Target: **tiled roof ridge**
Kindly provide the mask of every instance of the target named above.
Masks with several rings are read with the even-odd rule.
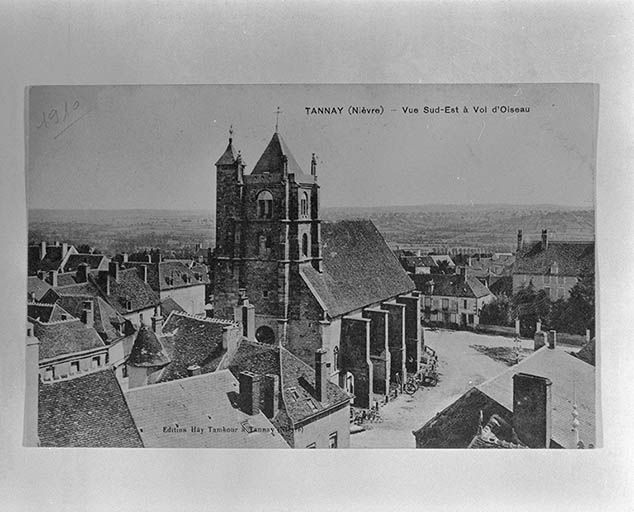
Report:
[[[239,324],[236,322],[231,320],[211,317],[207,317],[201,314],[196,314],[184,312],[176,311],[172,311],[169,316],[175,315],[179,316],[192,318],[204,322],[218,324],[222,324],[230,326],[239,327]]]
[[[39,323],[39,324],[47,326],[60,324],[76,322],[82,323],[81,320],[75,317],[72,317],[65,320],[59,320],[48,322],[44,322],[38,319],[32,319],[32,321]]]
[[[170,380],[166,381],[161,381],[150,384],[145,385],[127,389],[124,393],[124,396],[132,393],[136,391],[141,391],[148,388],[151,388],[169,384],[174,385],[178,385],[184,381],[191,381],[197,379],[206,378],[210,378],[210,376],[225,375],[227,371],[235,380],[238,380],[234,378],[229,369],[219,369],[212,372],[203,373],[199,375],[190,376],[179,379]]]

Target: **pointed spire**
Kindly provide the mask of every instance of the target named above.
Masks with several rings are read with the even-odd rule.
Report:
[[[275,133],[278,133],[279,118],[279,114],[283,113],[282,112],[280,109],[280,107],[278,105],[276,112],[276,120],[275,129]]]
[[[228,145],[225,151],[215,164],[216,166],[225,165],[234,165],[237,160],[237,156],[232,144],[233,140],[233,125],[230,125],[229,132],[229,138]]]

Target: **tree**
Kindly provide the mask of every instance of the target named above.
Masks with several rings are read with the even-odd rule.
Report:
[[[536,330],[537,321],[549,318],[551,308],[551,304],[548,296],[544,290],[535,291],[534,284],[530,283],[526,286],[522,286],[513,297],[511,314],[515,318],[520,318],[520,334],[525,337],[533,337]]]
[[[586,329],[590,329],[592,336],[595,330],[595,297],[594,274],[594,270],[588,270],[581,273],[578,281],[571,290],[567,300],[559,300],[553,306],[549,319],[549,326],[554,329],[572,334],[585,334]]]
[[[512,307],[511,300],[506,296],[502,295],[502,296],[497,297],[491,302],[483,306],[480,315],[480,323],[488,325],[496,325],[507,326],[512,325],[512,320],[511,313]]]

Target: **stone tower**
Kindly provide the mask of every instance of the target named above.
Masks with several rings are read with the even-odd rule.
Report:
[[[214,306],[216,317],[232,318],[235,306],[246,296],[256,308],[256,338],[264,342],[284,344],[287,338],[288,322],[299,317],[301,307],[297,290],[299,286],[299,268],[303,265],[310,265],[321,272],[321,238],[319,212],[319,191],[315,154],[311,158],[309,175],[303,172],[277,130],[250,174],[245,174],[245,165],[239,152],[234,149],[231,130],[229,144],[217,162],[216,245],[213,261],[214,289]]]

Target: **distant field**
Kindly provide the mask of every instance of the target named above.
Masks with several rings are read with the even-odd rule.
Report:
[[[517,229],[523,229],[526,239],[538,239],[542,228],[547,228],[553,240],[594,240],[594,211],[590,209],[563,207],[549,205],[527,206],[497,205],[454,206],[449,205],[361,208],[323,208],[323,220],[338,220],[354,218],[370,218],[391,245],[433,248],[468,247],[507,252],[515,249]],[[215,236],[213,213],[205,211],[142,210],[39,210],[29,210],[29,240],[67,241],[75,245],[87,244],[110,254],[123,251],[131,252],[145,248],[158,247],[167,251],[192,250],[197,243],[205,247],[213,246]]]

